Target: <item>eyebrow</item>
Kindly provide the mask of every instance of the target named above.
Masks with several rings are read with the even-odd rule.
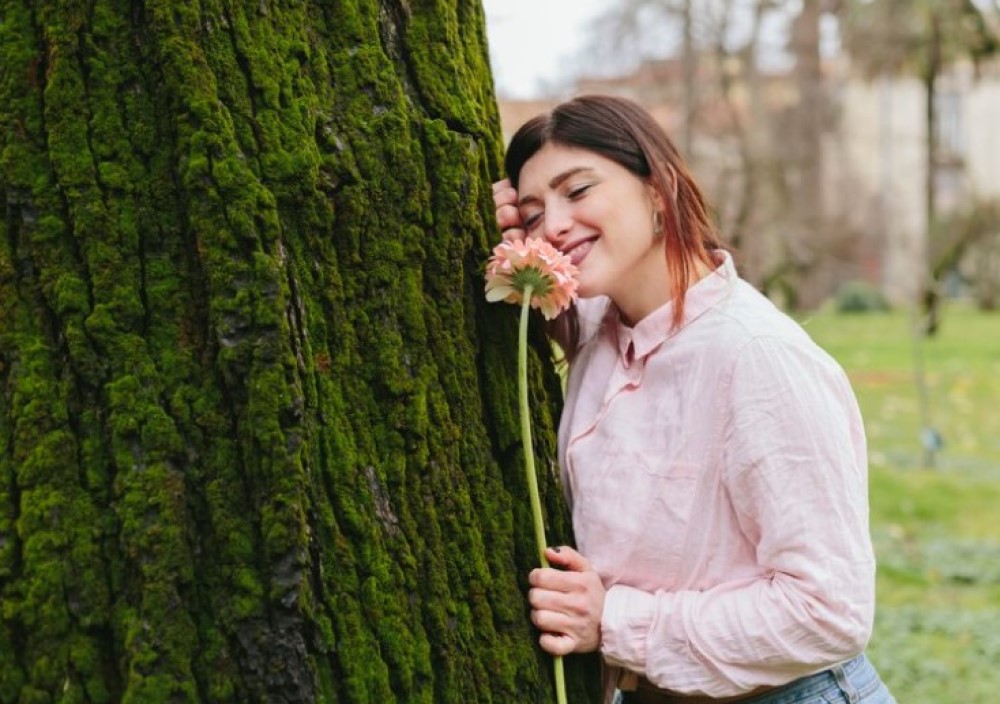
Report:
[[[568,179],[582,172],[593,172],[592,167],[582,166],[571,168],[555,176],[549,181],[548,186],[551,190],[558,187]],[[528,195],[518,200],[518,206],[522,206],[526,204],[539,201],[540,199],[532,195]]]

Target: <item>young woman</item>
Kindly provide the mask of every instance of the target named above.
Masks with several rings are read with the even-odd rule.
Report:
[[[600,650],[606,667],[607,695],[627,704],[729,702],[764,704],[831,702],[886,704],[894,701],[863,653],[872,630],[875,564],[868,529],[866,449],[862,421],[845,373],[799,326],[738,277],[732,259],[719,242],[700,191],[668,137],[645,111],[624,99],[584,95],[529,121],[514,135],[505,158],[508,178],[493,187],[503,238],[545,237],[579,267],[579,302],[559,318],[553,332],[571,360],[566,402],[559,430],[560,461],[578,547],[547,550],[553,568],[532,571],[528,597],[543,649],[555,655]]]

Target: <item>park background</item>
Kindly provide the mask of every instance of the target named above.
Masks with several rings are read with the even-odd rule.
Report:
[[[692,162],[745,275],[805,325],[847,368],[865,411],[871,445],[872,527],[881,567],[873,657],[901,702],[993,702],[997,687],[998,579],[997,249],[997,3],[965,0],[625,0],[536,0],[522,17],[523,0],[355,0],[286,2],[281,0],[0,0],[0,704],[213,702],[430,703],[553,702],[551,659],[539,650],[524,596],[528,571],[536,564],[516,409],[516,310],[484,301],[483,266],[498,238],[489,184],[500,177],[505,132],[559,98],[581,91],[618,92],[647,103]],[[561,389],[551,350],[534,320],[529,358],[535,450],[551,543],[572,540],[553,456]],[[575,704],[596,701],[594,657],[567,659],[567,681]]]
[[[845,366],[861,403],[870,445],[872,528],[879,564],[877,618],[870,653],[900,703],[995,702],[1000,682],[992,666],[1000,657],[1000,461],[1000,316],[996,311],[1000,289],[1000,134],[995,127],[1000,110],[1000,17],[996,3],[660,0],[531,3],[485,0],[493,61],[505,137],[526,119],[575,94],[593,92],[623,95],[645,105],[675,139],[709,193],[725,237],[736,245],[741,272],[799,319],[814,338]]]

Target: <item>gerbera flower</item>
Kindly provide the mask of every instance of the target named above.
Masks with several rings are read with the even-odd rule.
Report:
[[[540,238],[501,243],[494,248],[493,254],[487,264],[486,277],[486,295],[488,302],[505,301],[511,303],[521,303],[525,292],[530,290],[531,306],[540,310],[546,319],[552,319],[570,305],[575,298],[578,284],[576,278],[578,272],[570,257],[559,252],[548,242]]]
[[[549,566],[545,553],[546,539],[533,452],[527,379],[527,335],[529,306],[540,309],[545,319],[552,319],[570,305],[575,298],[578,284],[576,280],[577,269],[568,256],[564,255],[542,238],[499,243],[487,264],[486,279],[486,296],[489,301],[504,301],[521,304],[518,346],[518,395],[525,469],[536,544],[540,562],[545,567]],[[563,660],[559,655],[553,661],[557,704],[567,703]]]

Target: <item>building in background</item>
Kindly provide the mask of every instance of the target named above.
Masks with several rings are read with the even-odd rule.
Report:
[[[836,192],[852,193],[856,199],[846,211],[855,227],[871,231],[881,245],[879,282],[888,297],[895,302],[912,301],[919,292],[919,274],[934,252],[927,233],[934,231],[927,221],[927,122],[925,113],[926,91],[917,77],[882,77],[871,82],[853,79],[844,82],[840,99],[839,139],[845,162],[838,171]],[[1000,72],[996,66],[984,67],[978,77],[970,65],[959,65],[940,81],[937,100],[937,149],[934,186],[938,212],[951,228],[961,227],[962,213],[973,215],[976,208],[1000,198],[1000,175],[996,172],[1000,157],[1000,135],[995,128],[996,116],[1000,114]],[[961,237],[961,233],[942,232],[939,239],[947,240]],[[976,266],[965,260],[964,267]]]

